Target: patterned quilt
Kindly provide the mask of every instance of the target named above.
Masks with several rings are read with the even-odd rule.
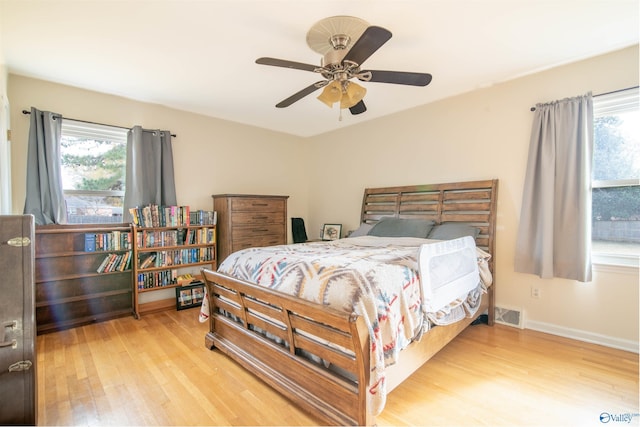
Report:
[[[388,238],[364,236],[327,242],[320,242],[246,249],[232,254],[217,268],[219,272],[350,313],[354,312],[365,319],[371,336],[371,381],[369,385],[369,402],[374,416],[382,411],[386,400],[385,367],[397,362],[401,350],[428,330],[432,324],[448,324],[475,313],[480,303],[481,295],[490,284],[491,278],[487,265],[489,254],[478,249],[478,261],[482,279],[475,290],[466,297],[458,299],[436,313],[426,313],[423,302],[423,290],[419,279],[418,256],[420,245],[435,242],[431,240],[412,238]],[[208,308],[203,307],[201,320],[208,317]]]

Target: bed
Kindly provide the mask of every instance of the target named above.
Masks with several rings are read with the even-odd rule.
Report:
[[[481,315],[486,313],[489,325],[493,324],[495,284],[495,235],[498,180],[478,181],[365,189],[362,204],[360,229],[381,229],[395,222],[417,224],[432,223],[427,236],[387,236],[385,232],[333,241],[247,249],[233,254],[219,266],[218,271],[202,269],[207,295],[200,314],[208,319],[210,329],[205,338],[207,348],[220,350],[295,403],[327,423],[343,425],[374,425],[388,394]],[[425,294],[436,296],[438,289],[436,270],[426,269],[449,252],[455,255],[466,254],[465,275],[454,272],[448,282],[466,280],[466,293],[450,303],[427,310],[433,302]],[[393,283],[393,291],[369,291],[365,284],[378,268],[381,272],[376,281]],[[456,227],[474,229],[473,237],[436,233]],[[337,295],[348,294],[355,305],[348,306]],[[306,265],[314,268],[301,268],[293,261],[306,256]],[[392,312],[389,306],[402,306],[399,313]],[[473,250],[473,272],[468,255]],[[469,286],[471,276],[475,278],[474,286]]]

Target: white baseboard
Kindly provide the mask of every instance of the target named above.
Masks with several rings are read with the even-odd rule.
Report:
[[[528,320],[524,328],[568,338],[609,347],[623,350],[635,353],[639,353],[640,342],[636,341],[627,340],[608,336],[585,331],[571,328],[562,327],[547,323]]]

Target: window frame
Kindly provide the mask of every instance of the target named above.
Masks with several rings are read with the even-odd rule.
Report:
[[[594,110],[594,118],[625,112],[634,111],[638,111],[639,88],[637,86],[632,88],[623,89],[605,94],[593,96]],[[620,268],[627,268],[636,269],[640,267],[640,256],[636,255],[616,253],[610,253],[602,251],[595,251],[593,245],[593,238],[592,240],[591,253],[592,259],[592,263],[596,265],[596,268],[601,270],[609,267]],[[604,188],[636,186],[640,186],[640,179],[621,179],[617,180],[591,180],[591,189]]]

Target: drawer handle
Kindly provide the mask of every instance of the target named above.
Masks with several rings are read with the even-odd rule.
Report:
[[[251,231],[256,232],[266,232],[269,230],[267,229],[254,229]]]
[[[268,204],[266,203],[252,203],[252,206],[268,206]]]
[[[257,220],[264,220],[268,219],[268,216],[253,216],[252,219]]]

